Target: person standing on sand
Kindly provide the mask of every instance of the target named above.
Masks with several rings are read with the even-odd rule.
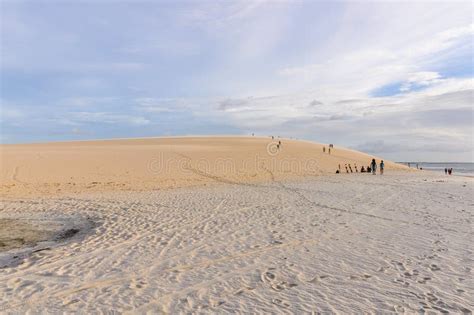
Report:
[[[376,167],[377,165],[375,159],[372,159],[371,166],[372,174],[375,175],[376,175]]]
[[[326,149],[324,145],[323,147],[323,152],[324,154]]]
[[[380,175],[383,175],[384,169],[384,162],[385,161],[381,160],[380,165]]]
[[[331,148],[328,149],[328,154],[331,154]]]
[[[447,175],[448,171],[448,169],[447,168],[443,169],[445,170],[445,175]]]

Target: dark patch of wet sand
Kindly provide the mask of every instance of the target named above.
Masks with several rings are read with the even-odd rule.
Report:
[[[28,246],[35,246],[38,242],[45,241],[52,239],[57,232],[55,229],[49,230],[30,222],[26,220],[14,219],[0,219],[0,252]]]
[[[25,247],[35,247],[39,242],[48,241],[59,241],[64,240],[73,236],[79,232],[79,229],[66,229],[65,231],[63,226],[47,221],[39,221],[23,219],[0,219],[0,252],[2,252]]]

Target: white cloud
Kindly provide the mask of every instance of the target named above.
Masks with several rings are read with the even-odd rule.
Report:
[[[419,86],[427,86],[438,83],[441,81],[441,76],[436,72],[427,71],[423,72],[418,72],[410,74],[407,80],[403,84],[400,88],[400,91],[404,92],[409,91],[413,88]]]

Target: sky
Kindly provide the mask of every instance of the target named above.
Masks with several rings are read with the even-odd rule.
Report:
[[[195,135],[276,135],[339,145],[370,153],[395,161],[473,161],[474,47],[473,3],[469,2],[450,2],[280,1],[68,1],[22,1],[0,0],[0,142],[4,144],[70,140]]]

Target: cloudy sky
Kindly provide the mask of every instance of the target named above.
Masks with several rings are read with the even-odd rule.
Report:
[[[9,143],[147,136],[233,134],[279,135],[342,145],[399,161],[473,161],[473,40],[474,36],[473,9],[471,2],[408,2],[234,1],[23,1],[1,0],[1,42],[0,61],[1,81],[0,142]]]

